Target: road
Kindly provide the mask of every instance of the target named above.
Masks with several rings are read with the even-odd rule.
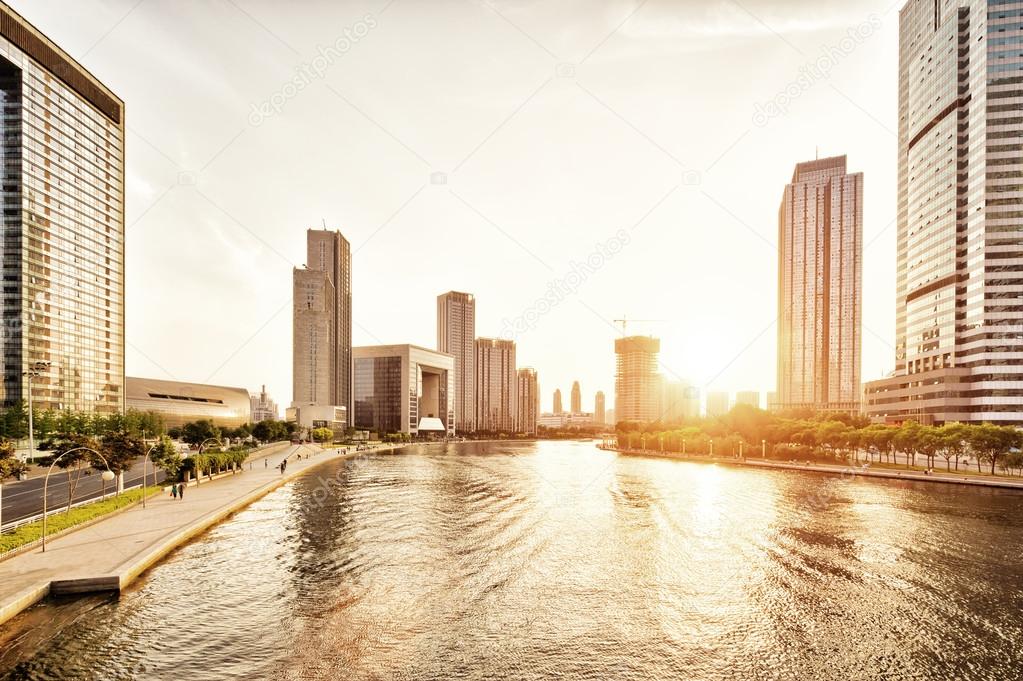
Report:
[[[2,500],[2,521],[4,525],[19,519],[42,513],[42,492],[44,484],[44,476],[23,481],[6,483],[3,487]],[[97,497],[102,494],[103,484],[99,472],[87,468],[80,478],[75,489],[74,500],[76,502]],[[48,508],[57,508],[67,505],[68,487],[67,475],[63,471],[55,467],[48,484]],[[125,488],[141,484],[144,462],[139,459],[125,475]],[[153,485],[154,469],[150,464],[147,468],[147,482]],[[164,480],[164,473],[156,468],[154,477],[158,483]],[[113,491],[115,483],[110,481],[106,485],[106,493]]]

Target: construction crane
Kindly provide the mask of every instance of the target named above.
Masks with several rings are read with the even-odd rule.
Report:
[[[637,322],[664,322],[668,320],[662,319],[635,319],[629,320],[624,317],[621,319],[615,319],[613,323],[622,324],[622,335],[625,336],[626,335],[627,325],[628,321]]]

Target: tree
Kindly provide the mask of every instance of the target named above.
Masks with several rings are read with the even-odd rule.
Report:
[[[6,480],[10,478],[17,479],[28,469],[27,465],[16,457],[16,452],[14,444],[9,440],[4,439],[0,441],[0,527],[2,527],[2,497],[3,485]]]
[[[70,511],[75,491],[81,478],[96,460],[93,452],[98,449],[98,443],[89,436],[75,433],[70,434],[64,433],[49,441],[43,443],[42,448],[51,453],[42,461],[46,465],[55,465],[65,472],[67,483],[68,493],[66,510]]]
[[[168,479],[176,480],[181,469],[182,463],[182,459],[178,450],[171,439],[167,436],[162,436],[150,454],[150,459],[154,465],[164,471]]]
[[[103,436],[100,449],[105,461],[97,461],[93,463],[93,467],[100,471],[108,469],[117,476],[117,493],[120,494],[124,488],[124,472],[130,469],[135,460],[145,455],[146,449],[144,444],[140,438],[125,431],[111,432]]]
[[[181,438],[187,443],[192,446],[198,446],[204,441],[211,438],[219,439],[221,436],[221,430],[209,419],[195,422],[186,423],[181,430]]]
[[[333,440],[334,434],[330,428],[322,427],[312,429],[312,438],[316,441],[322,444]]]

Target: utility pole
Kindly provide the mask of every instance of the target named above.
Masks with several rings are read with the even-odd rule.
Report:
[[[34,413],[32,391],[33,378],[41,375],[50,365],[49,361],[40,360],[33,363],[30,369],[22,373],[27,378],[28,408],[29,454],[28,456],[29,462],[34,462]]]

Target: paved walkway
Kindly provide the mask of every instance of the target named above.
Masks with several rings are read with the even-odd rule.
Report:
[[[251,470],[246,463],[243,472],[189,486],[181,501],[164,494],[150,497],[145,508],[139,505],[92,525],[47,541],[46,553],[37,548],[0,562],[0,624],[50,593],[52,583],[100,578],[120,589],[174,548],[287,481],[325,461],[341,458],[340,450],[322,450],[317,446],[288,444],[268,455],[268,467],[263,466],[263,454],[253,458]],[[289,458],[286,474],[282,475],[277,467],[284,456]],[[355,456],[354,447],[348,456]]]

